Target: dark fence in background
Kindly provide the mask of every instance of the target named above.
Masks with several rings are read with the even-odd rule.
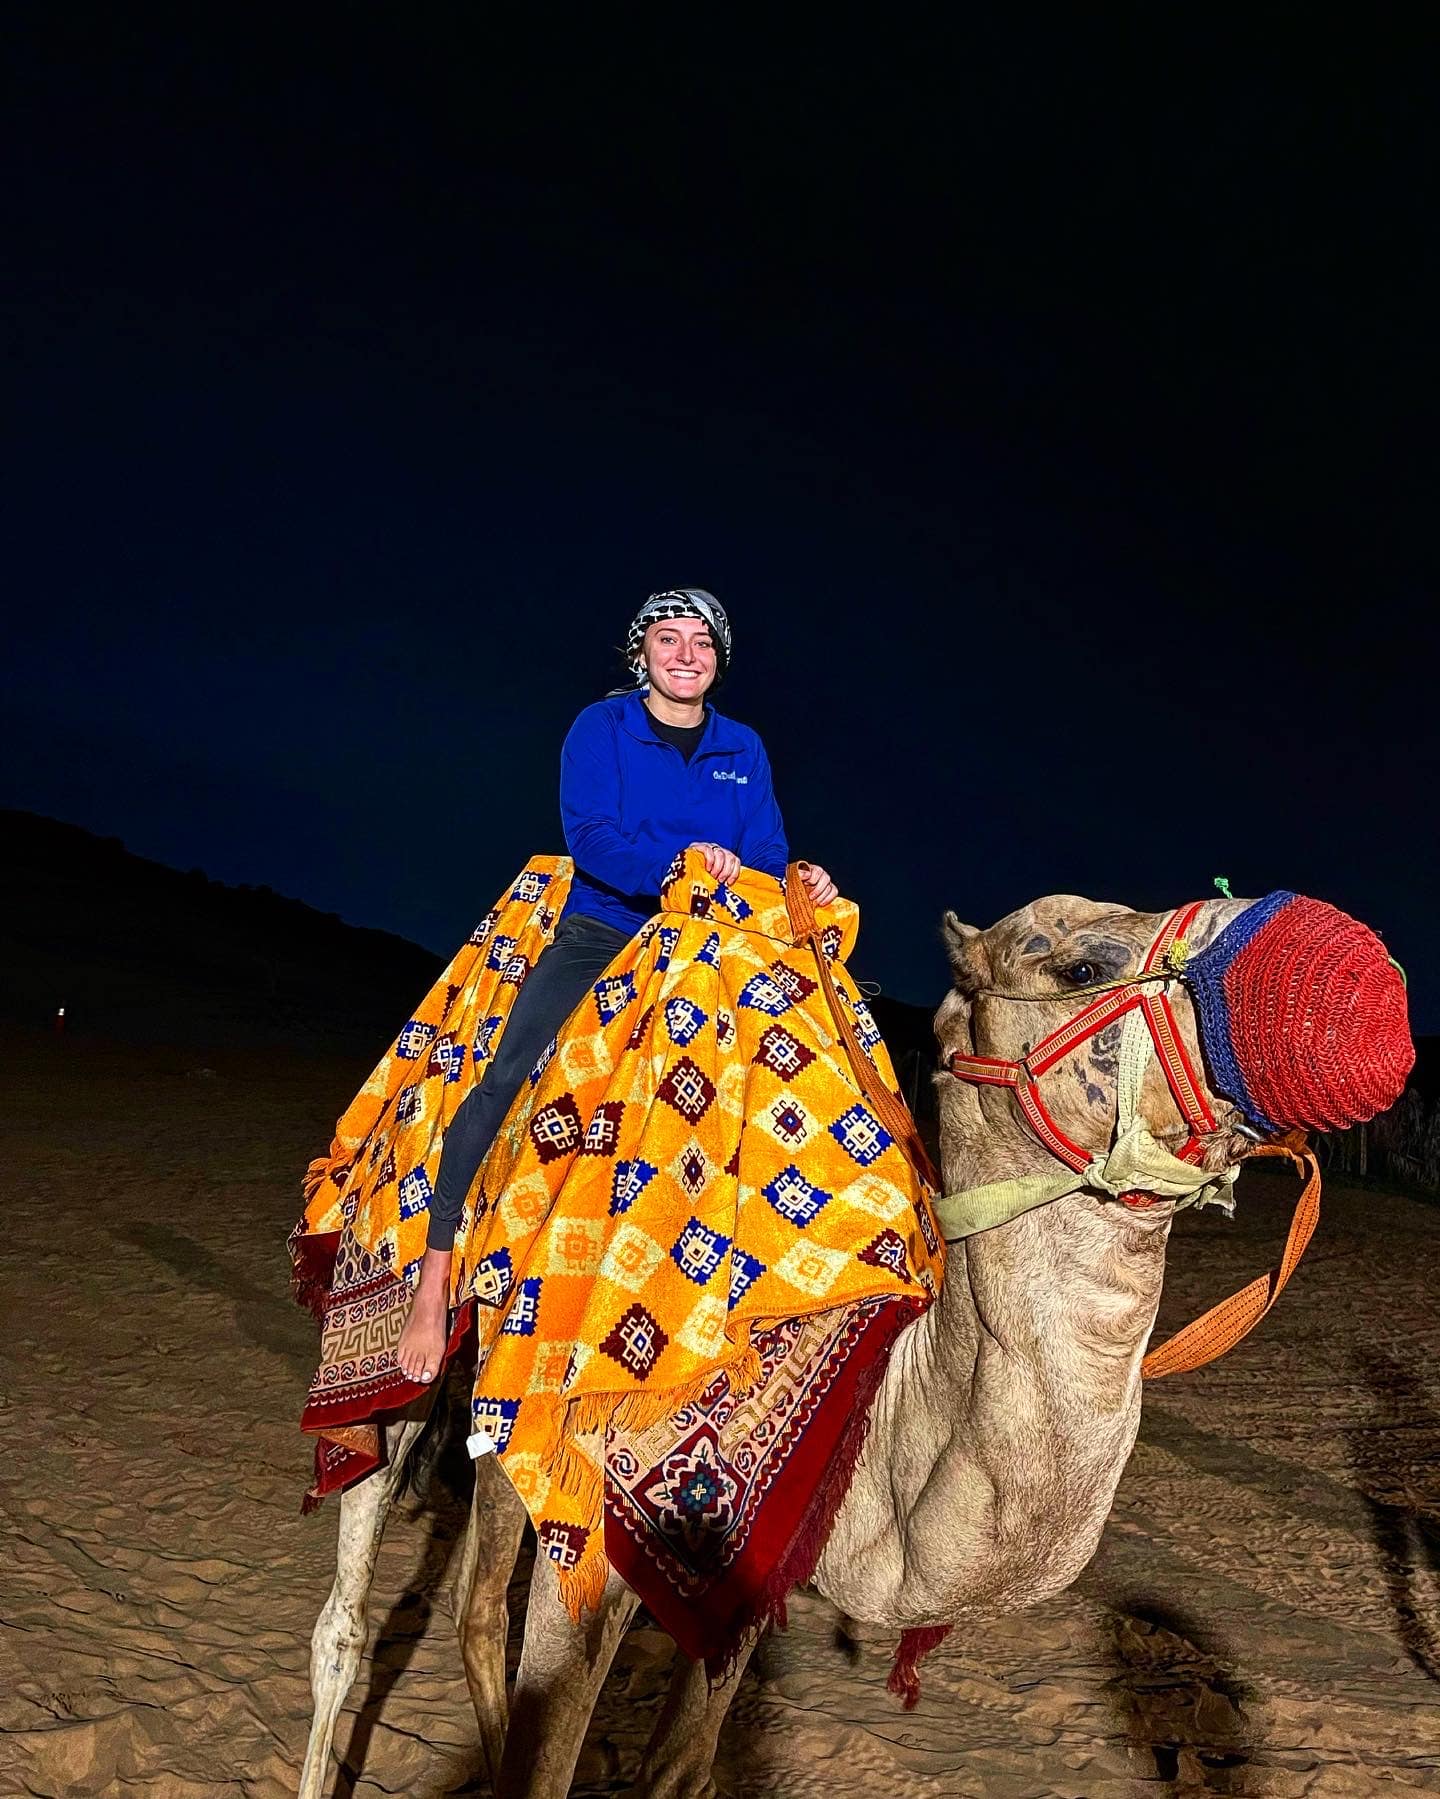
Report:
[[[1440,1193],[1440,1038],[1417,1039],[1417,1062],[1406,1090],[1395,1106],[1376,1120],[1328,1140],[1328,1165],[1339,1172],[1380,1176]]]

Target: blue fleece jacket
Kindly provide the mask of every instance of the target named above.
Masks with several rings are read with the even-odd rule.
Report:
[[[658,910],[659,886],[676,852],[694,841],[712,841],[737,853],[744,864],[781,877],[790,858],[765,751],[755,731],[707,707],[704,733],[688,764],[679,749],[656,736],[640,690],[595,703],[581,712],[564,742],[561,765],[560,802],[566,843],[577,868],[564,911],[597,917],[631,935]]]

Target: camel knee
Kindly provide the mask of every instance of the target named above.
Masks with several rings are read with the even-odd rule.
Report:
[[[338,1676],[347,1681],[352,1680],[357,1669],[367,1636],[367,1621],[363,1601],[357,1610],[351,1597],[337,1589],[322,1610],[312,1634],[311,1655],[311,1686],[318,1688],[322,1681]]]

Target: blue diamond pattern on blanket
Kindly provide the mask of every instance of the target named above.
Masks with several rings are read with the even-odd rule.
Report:
[[[433,1191],[422,1163],[409,1171],[399,1182],[399,1208],[401,1218],[407,1218],[430,1205],[433,1195]]]
[[[869,1168],[892,1143],[892,1137],[866,1107],[857,1102],[829,1127],[830,1133],[847,1153],[862,1166]]]
[[[696,1219],[692,1217],[671,1250],[671,1256],[683,1274],[697,1285],[704,1286],[721,1264],[730,1248],[730,1239],[705,1227]]]
[[[512,888],[509,897],[513,901],[531,904],[539,901],[552,878],[548,873],[527,869],[519,877]]]
[[[461,1078],[465,1055],[465,1045],[456,1042],[450,1032],[439,1036],[432,1047],[427,1066],[427,1076],[441,1075],[449,1083],[457,1082]]]
[[[477,1063],[489,1059],[493,1051],[495,1037],[503,1022],[501,1015],[493,1015],[484,1019],[477,1028],[473,1048],[474,1059]]]
[[[666,1002],[663,1015],[666,1027],[672,1041],[683,1047],[688,1046],[699,1033],[707,1021],[707,1015],[699,1006],[689,999],[678,996]]]
[[[535,1329],[537,1312],[542,1285],[541,1277],[531,1277],[522,1281],[502,1326],[502,1334],[525,1336],[531,1336]]]
[[[742,988],[738,997],[739,1007],[760,1011],[772,1016],[778,1016],[790,1008],[791,1000],[776,982],[769,970],[754,975]]]
[[[485,964],[494,970],[503,972],[515,950],[516,939],[502,934],[494,937]]]
[[[866,1050],[873,1049],[881,1040],[881,1033],[868,1006],[862,1001],[853,1008],[854,1024],[857,1038]]]
[[[681,934],[678,927],[670,926],[661,926],[658,930],[658,946],[656,958],[656,968],[663,971],[668,969]]]
[[[613,976],[604,976],[594,985],[593,994],[600,1024],[606,1026],[636,999],[636,985],[634,973],[628,970]]]
[[[798,1169],[792,1163],[770,1182],[761,1188],[761,1192],[778,1214],[804,1229],[832,1198],[831,1194],[807,1182]]]
[[[424,1090],[419,1085],[401,1091],[397,1098],[395,1112],[396,1122],[404,1124],[419,1122],[424,1116]]]
[[[722,883],[717,886],[714,893],[714,903],[726,911],[735,921],[740,922],[752,915],[753,909],[740,893],[731,890]]]
[[[731,1255],[731,1281],[727,1307],[732,1311],[757,1279],[766,1272],[765,1265],[757,1258],[738,1248],[733,1248]]]
[[[611,1217],[627,1212],[638,1196],[657,1173],[656,1167],[641,1159],[617,1161],[614,1174],[609,1210]]]
[[[481,947],[487,942],[498,920],[499,914],[498,910],[492,909],[479,921],[470,934],[469,942],[472,946]]]
[[[695,960],[718,969],[720,954],[720,932],[714,931],[709,934],[700,949],[695,952]]]
[[[395,1053],[398,1058],[405,1060],[416,1060],[427,1053],[437,1034],[437,1026],[426,1022],[413,1019],[408,1022],[397,1038]]]
[[[513,1267],[509,1250],[503,1247],[484,1258],[477,1264],[472,1283],[477,1301],[489,1307],[501,1304],[513,1285]]]
[[[472,1399],[472,1431],[482,1432],[491,1440],[497,1452],[503,1452],[507,1445],[519,1410],[520,1400],[514,1399],[481,1397]]]

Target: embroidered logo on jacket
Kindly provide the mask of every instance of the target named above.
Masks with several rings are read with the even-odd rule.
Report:
[[[732,770],[714,769],[712,778],[716,780],[726,780],[735,782],[739,784],[748,784],[748,775],[739,774]]]

